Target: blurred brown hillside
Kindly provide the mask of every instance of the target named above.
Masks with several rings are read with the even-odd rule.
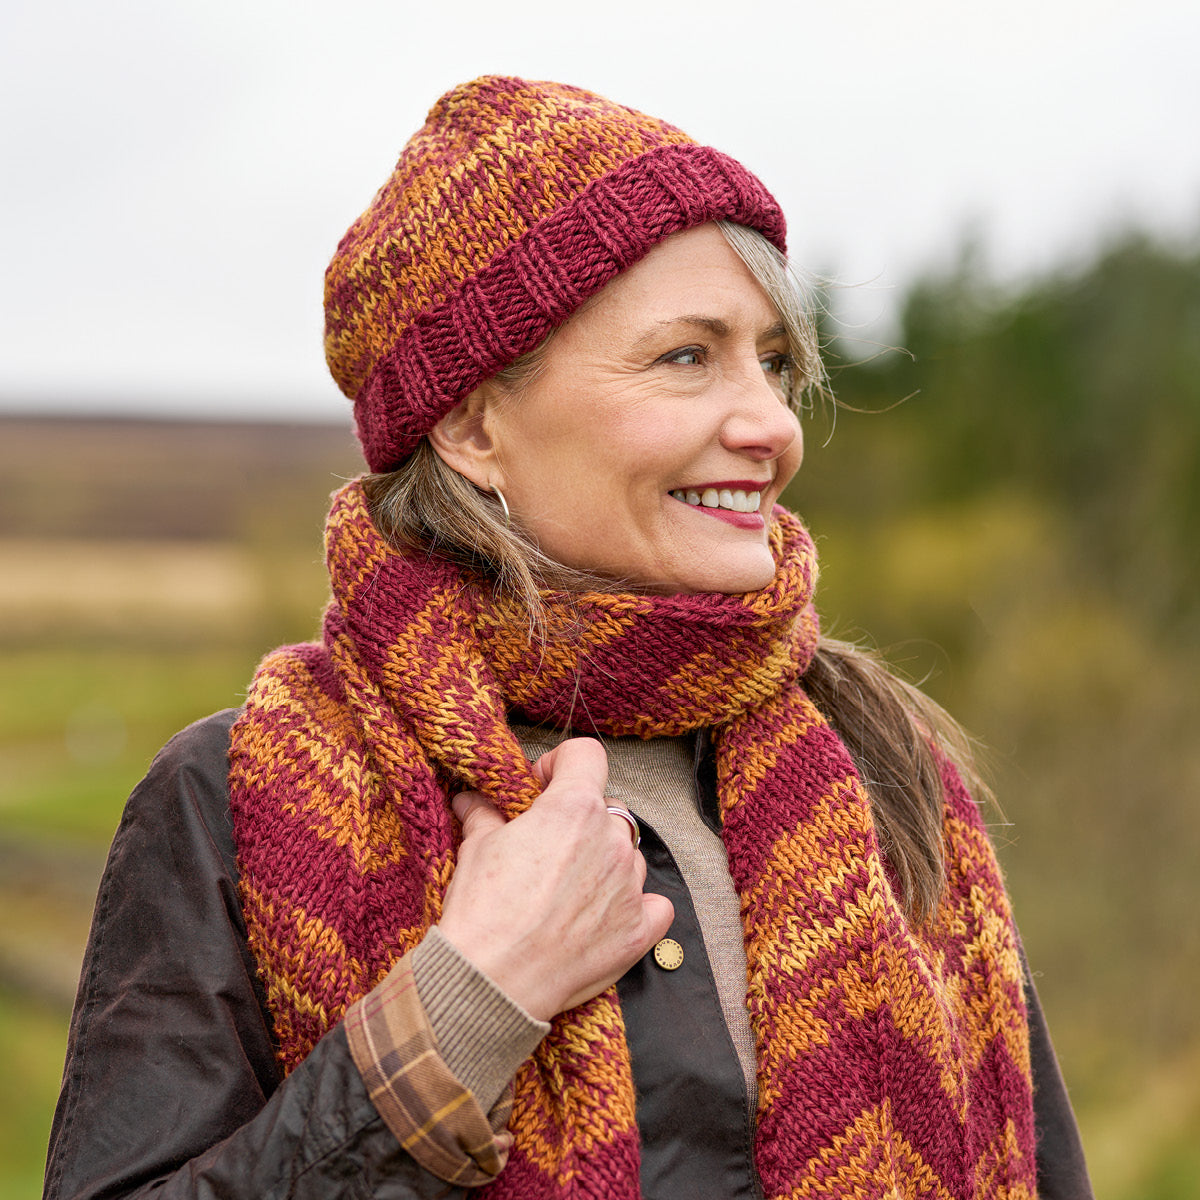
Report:
[[[348,421],[345,425],[220,422],[0,414],[0,537],[21,539],[62,538],[238,540],[263,519],[256,511],[287,511],[293,503],[310,503],[314,485],[327,491],[361,470],[361,459]],[[292,512],[283,533],[292,542],[320,521],[321,513]]]
[[[326,497],[340,482],[357,474],[362,465],[350,426],[0,416],[0,638],[51,637],[60,643],[99,633],[116,641],[162,635],[172,642],[195,635],[243,641],[257,627],[269,638],[309,636],[324,583],[320,543]]]

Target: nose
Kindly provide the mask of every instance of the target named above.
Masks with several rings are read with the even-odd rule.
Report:
[[[773,461],[791,449],[801,436],[799,421],[771,377],[766,374],[756,358],[753,365],[753,373],[747,371],[730,390],[728,410],[721,428],[721,443],[727,449],[757,461]]]

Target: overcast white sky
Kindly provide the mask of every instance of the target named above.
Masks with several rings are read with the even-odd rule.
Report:
[[[1081,256],[1111,229],[1133,222],[1178,235],[1200,231],[1200,3],[1184,0],[1113,4],[1098,0],[952,0],[690,3],[667,0],[323,0],[0,0],[0,264],[0,407],[339,417],[347,405],[326,375],[321,348],[321,274],[338,237],[369,200],[435,98],[453,84],[489,71],[574,82],[663,117],[745,162],[776,192],[789,216],[794,259],[853,284],[853,319],[883,334],[891,301],[918,269],[952,256],[966,227],[982,233],[997,273],[1007,278]]]

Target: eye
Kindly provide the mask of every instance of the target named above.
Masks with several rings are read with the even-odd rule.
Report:
[[[790,353],[783,352],[766,355],[759,361],[765,373],[780,377],[785,377],[791,374],[794,368],[794,359]]]
[[[708,348],[701,346],[687,346],[667,353],[660,357],[659,362],[675,364],[685,366],[697,366],[702,364]]]

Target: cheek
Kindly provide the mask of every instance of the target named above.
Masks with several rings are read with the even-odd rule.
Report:
[[[497,457],[509,485],[516,492],[539,490],[556,483],[563,477],[575,474],[574,440],[553,406],[518,403],[496,427],[493,434]]]
[[[523,410],[519,419],[507,422],[498,449],[510,504],[550,556],[572,566],[591,567],[590,563],[575,561],[581,539],[601,539],[616,520],[625,489],[619,477],[620,447],[598,436],[600,429],[594,421],[569,419],[578,409],[567,409],[565,405],[541,405]]]
[[[612,406],[593,404],[581,411],[577,407],[567,420],[561,413],[530,435],[527,458],[536,458],[543,476],[551,472],[570,472],[572,485],[583,493],[633,499],[658,489],[672,462],[678,460],[680,439],[678,423],[643,406],[628,404]]]

